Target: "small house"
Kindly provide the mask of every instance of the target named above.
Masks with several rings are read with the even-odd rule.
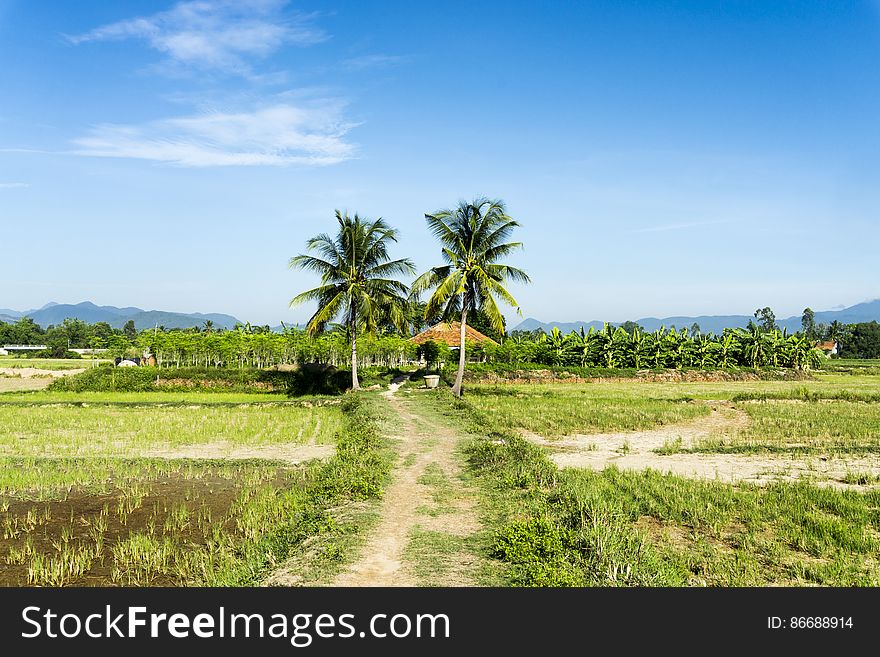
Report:
[[[838,355],[838,343],[835,341],[823,341],[816,344],[816,348],[822,351],[826,357],[830,358],[833,355]]]

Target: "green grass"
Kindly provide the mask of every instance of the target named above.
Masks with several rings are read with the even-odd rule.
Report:
[[[202,405],[221,406],[225,405],[248,406],[266,405],[285,406],[331,405],[340,403],[338,399],[325,396],[306,396],[291,398],[281,395],[265,393],[260,394],[248,393],[192,391],[180,392],[75,392],[47,390],[36,392],[8,392],[0,395],[0,408],[13,405],[28,406],[56,406],[108,405],[140,407],[185,405]]]
[[[0,454],[12,456],[131,456],[152,450],[213,443],[223,443],[233,446],[259,446],[314,443],[320,444],[329,443],[343,421],[338,407],[327,406],[308,408],[292,406],[259,405],[235,406],[193,403],[185,406],[166,406],[144,407],[105,403],[92,405],[70,405],[65,407],[30,405],[23,406],[7,404],[3,408],[3,421],[0,425]]]
[[[823,370],[827,371],[857,375],[871,374],[876,375],[880,374],[880,359],[830,359],[823,364]]]
[[[457,497],[457,489],[455,484],[436,463],[431,463],[425,469],[423,474],[419,477],[418,482],[430,488],[433,505],[418,509],[422,513],[434,517],[455,511],[454,501]]]
[[[190,367],[174,368],[142,367],[120,368],[111,366],[92,367],[76,375],[53,381],[51,391],[80,393],[87,392],[202,392],[262,394],[272,392],[290,397],[300,397],[308,395],[341,395],[349,388],[351,381],[350,372],[333,368],[284,368]],[[358,371],[363,388],[386,385],[402,371],[396,368],[370,367]]]
[[[496,426],[511,429],[521,428],[546,436],[556,436],[575,433],[594,433],[608,431],[645,429],[704,416],[710,411],[704,406],[685,403],[682,399],[655,398],[645,395],[639,385],[626,387],[587,384],[578,386],[564,385],[469,386],[468,391],[468,403],[481,412],[491,417]]]
[[[750,420],[747,426],[732,433],[705,440],[695,445],[691,452],[768,452],[794,454],[880,454],[880,404],[854,401],[835,401],[798,402],[754,402],[738,403],[738,407],[746,412]]]
[[[642,472],[559,470],[541,450],[510,431],[498,430],[497,416],[484,410],[477,394],[458,402],[442,394],[424,396],[422,402],[445,410],[448,417],[470,431],[488,437],[475,439],[470,447],[470,470],[482,488],[486,519],[495,529],[489,552],[503,568],[501,572],[507,584],[518,586],[731,586],[799,585],[880,586],[880,565],[876,559],[880,546],[880,490],[864,493],[823,488],[808,484],[778,484],[762,487],[690,480],[649,470]]]
[[[428,530],[417,528],[411,532],[403,556],[405,562],[417,579],[420,586],[452,586],[471,581],[486,581],[487,576],[479,561],[474,559],[472,555],[481,548],[479,536],[464,537],[446,532]]]

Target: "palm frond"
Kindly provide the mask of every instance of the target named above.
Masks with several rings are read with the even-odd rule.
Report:
[[[386,262],[373,265],[364,271],[364,276],[368,278],[379,277],[385,277],[389,275],[412,275],[415,271],[415,267],[410,259],[406,258]]]
[[[490,263],[508,256],[512,252],[523,247],[522,242],[508,242],[510,243],[499,244],[489,248],[482,253],[480,259]]]
[[[290,258],[288,266],[293,269],[301,269],[314,272],[322,276],[331,275],[337,270],[336,266],[326,260],[307,254],[302,254]]]
[[[334,296],[329,298],[325,298],[307,324],[307,331],[313,335],[322,332],[326,324],[338,315],[344,304],[346,295],[345,291],[340,291]]]
[[[527,273],[520,269],[509,265],[499,264],[486,264],[483,267],[489,275],[498,280],[504,280],[518,282],[528,284],[531,280]]]
[[[319,301],[323,298],[329,295],[335,295],[335,293],[339,291],[339,286],[335,285],[324,285],[304,292],[294,297],[289,303],[289,307],[293,308],[309,301]]]

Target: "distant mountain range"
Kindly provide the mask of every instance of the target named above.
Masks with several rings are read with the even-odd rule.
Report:
[[[115,328],[122,328],[127,321],[133,320],[137,329],[141,330],[159,325],[168,328],[186,328],[203,325],[205,321],[211,320],[216,328],[232,329],[236,324],[243,323],[232,315],[213,313],[181,313],[128,307],[102,306],[87,301],[77,304],[62,304],[51,302],[38,309],[22,311],[0,308],[0,322],[11,323],[26,315],[44,328],[62,323],[67,318],[80,319],[89,323],[106,322]],[[703,332],[721,333],[725,328],[745,328],[754,317],[746,315],[714,315],[710,316],[677,316],[661,318],[650,317],[633,320],[647,331],[653,331],[660,327],[690,327],[696,322]],[[836,320],[844,324],[873,321],[880,321],[880,298],[839,310],[815,311],[815,322],[828,324]],[[565,333],[579,330],[582,326],[586,331],[591,327],[601,329],[605,323],[599,320],[571,322],[544,322],[528,317],[512,330],[529,330],[542,329],[548,332],[555,326]],[[777,325],[792,332],[801,329],[801,315],[777,319]],[[273,331],[283,330],[279,324]],[[617,326],[621,322],[610,322]]]
[[[135,307],[98,306],[87,301],[77,304],[60,304],[51,302],[38,309],[23,311],[0,309],[0,321],[10,323],[22,317],[29,317],[43,328],[60,324],[67,318],[79,319],[89,323],[106,322],[115,328],[122,328],[129,320],[133,320],[136,328],[140,330],[157,326],[168,328],[187,328],[195,326],[202,326],[206,320],[212,321],[215,327],[230,329],[240,322],[236,317],[224,314],[181,313],[155,310],[145,310]]]
[[[694,323],[698,324],[702,332],[720,333],[726,328],[745,328],[750,320],[757,321],[753,316],[741,315],[714,315],[693,317],[681,316],[658,318],[650,317],[633,320],[647,331],[653,331],[663,326],[668,329],[673,325],[678,328],[686,327],[690,328]],[[815,321],[817,325],[821,323],[829,324],[836,320],[844,324],[875,321],[880,321],[880,298],[839,310],[823,311],[815,311]],[[579,331],[582,326],[586,332],[592,327],[600,330],[605,323],[601,321],[555,322],[543,322],[533,318],[527,318],[512,329],[529,331],[539,329],[549,332],[554,326],[564,333]],[[792,332],[801,329],[801,316],[797,315],[787,318],[777,318],[776,323],[781,328],[785,328]],[[614,325],[618,325],[622,322],[609,322]]]

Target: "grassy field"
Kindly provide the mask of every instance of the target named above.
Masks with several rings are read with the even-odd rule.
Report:
[[[724,430],[696,447],[697,451],[708,452],[738,451],[742,452],[853,453],[880,454],[880,376],[827,374],[810,381],[776,381],[704,383],[616,383],[512,385],[470,385],[468,404],[487,417],[493,425],[513,430],[527,430],[547,437],[652,428],[706,416],[709,411],[708,405],[687,403],[693,400],[719,400],[729,402],[750,419],[746,426]]]
[[[417,482],[430,490],[430,503],[416,512],[431,520],[466,502],[479,506],[484,529],[472,538],[428,530],[415,532],[403,556],[427,582],[447,580],[459,554],[472,554],[487,562],[485,582],[520,586],[789,585],[880,585],[880,377],[865,368],[821,373],[808,380],[754,380],[709,382],[621,380],[573,384],[467,384],[464,401],[454,401],[445,390],[427,391],[410,384],[401,393],[472,438],[463,446],[469,463],[466,475],[480,498],[458,500],[462,490],[437,467],[428,467]],[[362,541],[388,478],[393,455],[378,431],[385,404],[378,395],[300,396],[259,390],[248,378],[239,390],[202,386],[190,390],[90,391],[66,384],[40,391],[16,389],[0,394],[0,585],[253,585],[285,563],[300,583],[326,583]],[[811,479],[733,484],[662,474],[650,464],[676,458],[853,460],[859,464],[829,487]],[[643,453],[648,467],[559,468],[552,460],[554,440],[574,449],[595,449],[565,436],[587,434],[583,441],[674,434],[678,427],[700,427],[711,427],[693,442],[677,442]],[[524,439],[523,431],[547,438],[543,448]],[[623,447],[610,458],[633,456]]]
[[[762,453],[830,455],[855,454],[880,455],[880,403],[842,400],[818,401],[808,402],[741,402],[736,405],[747,414],[750,421],[743,429],[722,433],[716,437],[704,440],[695,445],[692,451],[707,453],[729,452],[734,453]]]
[[[550,384],[514,386],[472,386],[468,388],[468,403],[488,416],[501,427],[512,429],[521,428],[546,436],[556,436],[574,433],[592,433],[611,430],[631,430],[648,428],[659,425],[683,421],[708,414],[708,408],[685,403],[683,399],[658,398],[650,395],[639,386],[620,384],[611,385],[559,385]]]
[[[142,404],[130,399],[118,399],[122,394],[96,394],[98,399],[80,398],[77,403],[61,403],[55,393],[34,393],[24,401],[9,402],[0,397],[0,412],[4,416],[0,428],[0,454],[20,456],[109,456],[132,457],[155,449],[221,443],[233,446],[323,444],[330,442],[342,423],[341,413],[336,406],[305,407],[273,400],[266,403],[234,403],[217,394],[210,399],[188,399],[185,393],[163,395],[163,401]]]
[[[875,470],[849,473],[841,486],[819,486],[809,480],[762,485],[722,483],[666,474],[650,467],[625,471],[612,466],[597,470],[559,468],[548,458],[551,453],[521,437],[523,429],[551,438],[577,433],[590,434],[668,428],[667,422],[706,422],[704,410],[719,404],[738,421],[695,446],[693,458],[712,458],[716,451],[732,458],[854,457],[880,466],[880,377],[861,371],[824,373],[806,381],[677,382],[673,383],[628,382],[522,385],[469,385],[463,401],[450,400],[445,392],[421,395],[424,403],[476,436],[469,447],[470,467],[483,492],[482,513],[494,533],[488,552],[502,566],[506,583],[521,586],[651,586],[880,585],[880,477]],[[668,456],[656,454],[657,469]]]
[[[37,392],[12,390],[0,396],[0,406],[76,406],[96,404],[123,406],[136,406],[146,408],[154,406],[209,405],[220,407],[225,406],[295,406],[339,405],[339,399],[325,396],[303,396],[292,398],[277,394],[197,391],[185,392],[89,392],[43,391]]]
[[[350,541],[328,510],[379,496],[391,460],[376,430],[375,400],[310,397],[295,399],[276,394],[209,392],[156,392],[150,393],[18,391],[0,395],[0,585],[253,585],[285,559],[296,553],[307,539],[320,533],[332,548]],[[334,559],[341,558],[341,548],[335,548]]]

